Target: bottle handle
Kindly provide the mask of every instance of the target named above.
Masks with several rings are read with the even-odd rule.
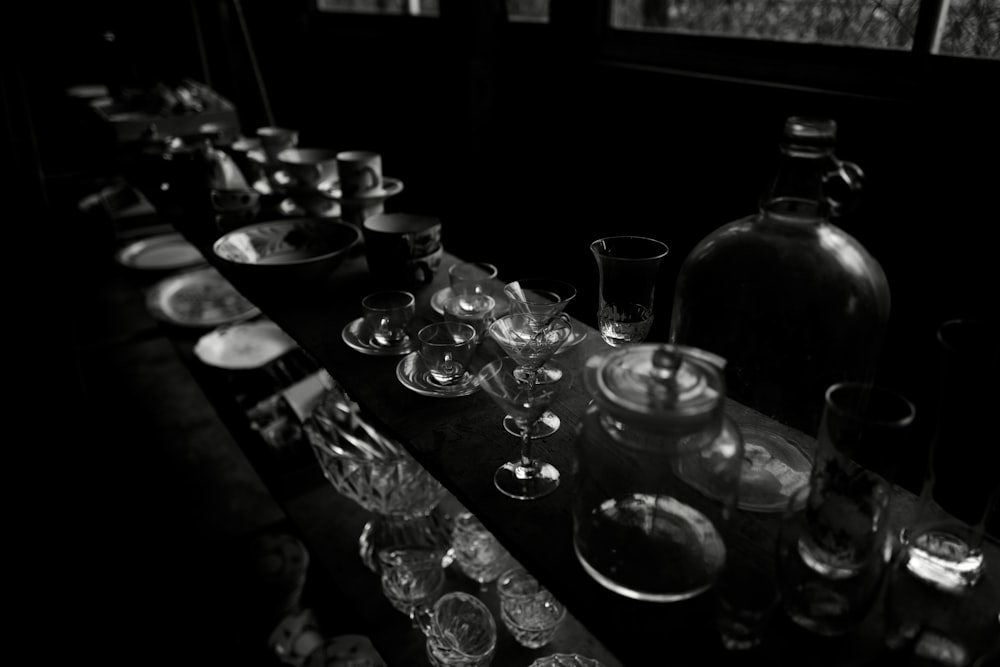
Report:
[[[864,172],[856,163],[840,160],[836,157],[830,156],[834,167],[822,175],[823,196],[831,217],[838,217],[854,206],[858,200],[864,179]]]

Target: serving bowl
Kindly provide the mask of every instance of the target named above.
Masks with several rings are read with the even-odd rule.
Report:
[[[352,224],[326,218],[291,218],[254,223],[229,231],[216,240],[213,246],[213,253],[233,270],[245,273],[250,277],[292,279],[300,281],[323,281],[332,274],[361,240],[360,230]]]

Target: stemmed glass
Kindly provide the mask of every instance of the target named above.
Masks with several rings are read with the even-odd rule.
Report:
[[[494,485],[504,494],[517,499],[535,499],[551,493],[559,486],[560,471],[550,463],[533,456],[531,451],[532,427],[547,410],[558,392],[570,383],[570,374],[564,374],[559,381],[547,383],[519,380],[515,373],[519,367],[518,362],[508,356],[488,362],[478,373],[481,388],[515,421],[520,433],[520,456],[515,460],[506,462],[497,469],[494,476]]]
[[[554,319],[562,314],[566,306],[577,294],[576,288],[569,283],[561,280],[545,278],[529,278],[507,283],[503,289],[510,303],[512,312],[532,314],[538,318],[538,323],[543,327],[549,326]],[[558,379],[559,370],[543,363],[536,382],[550,382]],[[567,343],[574,335],[571,327]]]
[[[562,314],[549,318],[547,324],[541,324],[544,318],[530,313],[516,313],[512,312],[491,322],[486,331],[502,350],[516,362],[512,370],[513,377],[520,383],[530,385],[557,382],[563,375],[561,368],[550,359],[569,337],[572,330],[568,317]],[[545,437],[555,432],[560,426],[560,418],[549,410],[543,410],[542,414],[532,422],[529,436],[533,438]],[[504,422],[505,429],[513,435],[522,436],[522,428],[509,413]],[[548,363],[551,372],[545,380],[540,380],[540,369]]]

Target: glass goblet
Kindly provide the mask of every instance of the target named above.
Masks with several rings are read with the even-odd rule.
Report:
[[[478,375],[480,386],[514,421],[520,430],[520,454],[518,458],[505,463],[498,468],[494,476],[494,485],[504,494],[517,499],[535,499],[553,492],[559,485],[560,471],[550,463],[532,455],[532,426],[548,409],[558,392],[569,384],[571,376],[565,373],[559,381],[541,384],[519,380],[514,373],[518,365],[514,359],[505,357],[492,360],[480,369]]]
[[[563,374],[558,365],[550,361],[553,355],[569,337],[571,328],[568,317],[561,315],[553,317],[546,326],[541,325],[542,318],[529,313],[510,313],[493,321],[487,328],[487,333],[509,357],[516,362],[512,372],[516,380],[524,384],[547,384],[539,379],[539,370],[547,363],[553,371],[547,382],[559,381]],[[533,438],[545,437],[555,432],[560,426],[559,417],[549,410],[544,410],[540,417],[533,422],[529,436]],[[522,430],[511,414],[505,421],[505,427],[510,434],[521,436]]]
[[[531,314],[539,318],[538,323],[543,327],[549,326],[553,319],[561,315],[567,305],[577,294],[576,288],[569,283],[561,280],[546,278],[529,278],[507,283],[503,290],[510,303],[512,312]],[[559,371],[544,363],[539,369],[539,374],[536,381],[545,382],[556,380]],[[566,344],[574,337],[572,326]]]

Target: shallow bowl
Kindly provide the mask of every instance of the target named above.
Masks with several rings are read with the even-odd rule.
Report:
[[[290,279],[301,281],[323,281],[332,274],[360,241],[361,233],[356,226],[337,220],[318,218],[296,218],[255,223],[232,230],[220,237],[213,245],[213,253],[230,267],[242,273],[263,279],[271,278]]]

